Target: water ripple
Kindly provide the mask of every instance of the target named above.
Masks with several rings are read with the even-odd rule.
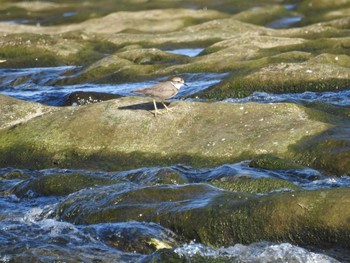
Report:
[[[297,104],[318,101],[324,102],[335,105],[342,106],[350,106],[350,89],[347,90],[336,91],[320,92],[315,92],[293,93],[277,94],[262,92],[255,92],[251,95],[247,97],[243,98],[232,98],[223,100],[227,102],[240,103],[254,102],[265,103],[271,103],[286,102],[299,103]]]

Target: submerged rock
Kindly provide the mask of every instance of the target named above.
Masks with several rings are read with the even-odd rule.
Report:
[[[120,222],[132,220],[147,222],[156,222],[182,236],[188,241],[192,240],[215,247],[232,245],[236,243],[248,244],[256,241],[265,240],[275,242],[288,242],[327,248],[337,245],[348,247],[350,227],[348,220],[350,213],[348,202],[350,193],[349,189],[336,189],[312,191],[302,191],[287,193],[278,193],[260,197],[244,193],[237,193],[222,191],[205,184],[195,184],[179,186],[161,186],[141,188],[132,187],[122,184],[81,191],[66,198],[58,207],[54,215],[60,219],[79,224],[93,224],[105,222]],[[95,209],[97,202],[99,209]]]
[[[98,236],[98,239],[119,250],[132,253],[149,254],[162,249],[169,249],[178,246],[178,238],[175,233],[154,223],[141,223],[136,221],[134,222],[107,224],[98,224],[94,226],[89,226],[84,230],[97,236]]]
[[[133,183],[136,183],[143,186],[150,186],[166,184],[184,184],[189,183],[189,180],[178,172],[172,169],[168,168],[150,168],[146,169],[142,169],[134,171],[129,171],[121,172],[112,178],[123,180],[127,180]]]
[[[87,175],[76,173],[71,174],[57,174],[42,176],[35,178],[29,179],[21,182],[15,185],[12,189],[7,191],[7,194],[14,194],[19,197],[50,196],[54,195],[59,196],[63,196],[80,190],[86,188],[91,187],[95,187],[101,185],[107,185],[117,183],[118,181],[105,178],[99,178]]]

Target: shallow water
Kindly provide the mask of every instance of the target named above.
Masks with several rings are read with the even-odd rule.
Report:
[[[65,96],[77,91],[92,92],[103,92],[125,96],[134,96],[131,91],[153,85],[161,81],[167,80],[167,78],[160,78],[153,81],[136,82],[120,84],[96,84],[60,85],[52,85],[53,80],[64,78],[64,74],[68,71],[77,70],[80,68],[67,66],[68,67],[41,68],[7,69],[0,69],[0,93],[20,99],[41,103],[53,106],[57,106],[64,105],[64,100]],[[172,99],[179,99],[200,92],[221,81],[228,74],[224,73],[216,74],[218,73],[200,73],[196,74],[183,74],[182,76],[190,88],[182,88],[178,94]],[[198,52],[196,49],[194,52]]]
[[[92,83],[72,85],[53,85],[53,80],[57,80],[65,78],[65,73],[81,69],[79,67],[66,66],[62,67],[42,68],[8,69],[0,69],[0,93],[20,99],[35,102],[39,102],[47,105],[56,106],[60,106],[65,105],[65,97],[74,92],[80,91],[89,92],[102,92],[127,96],[135,96],[130,92],[136,89],[141,89],[155,84],[159,82],[167,80],[167,78],[160,78],[153,81],[135,82],[119,84],[92,84]],[[252,102],[267,103],[290,102],[300,104],[318,101],[340,106],[350,106],[350,89],[348,90],[321,92],[311,92],[295,93],[275,94],[263,92],[255,92],[250,96],[243,98],[233,98],[225,99],[224,102],[243,103]],[[172,100],[179,100],[200,92],[219,82],[226,77],[229,73],[198,73],[194,74],[183,74],[181,75],[189,86],[182,89]],[[181,53],[190,56],[196,56],[202,49],[182,49],[180,50],[172,50],[171,52],[179,54]]]
[[[325,255],[313,253],[299,247],[288,244],[290,243],[275,244],[264,242],[259,242],[247,246],[240,244],[231,247],[225,248],[214,249],[198,244],[187,244],[181,247],[174,249],[177,253],[190,260],[198,258],[205,260],[209,260],[213,258],[219,259],[222,262],[244,262],[248,263],[259,262],[321,262],[325,263],[328,262],[339,262]]]
[[[16,184],[20,184],[25,180],[58,174],[67,174],[80,173],[99,178],[111,178],[117,182],[130,180],[136,174],[136,179],[132,182],[142,188],[148,186],[161,167],[151,167],[121,172],[112,172],[59,169],[31,170],[22,170],[10,168],[0,168],[0,204],[1,208],[0,213],[0,262],[6,262],[19,261],[30,258],[35,261],[51,262],[53,258],[68,262],[74,262],[78,261],[91,262],[98,258],[101,262],[140,262],[145,259],[152,249],[141,244],[143,240],[157,240],[161,238],[163,244],[169,244],[173,247],[172,251],[189,262],[218,262],[269,262],[338,262],[332,258],[321,253],[315,253],[303,248],[286,243],[278,244],[263,242],[246,245],[237,244],[231,247],[214,249],[194,241],[185,244],[170,230],[153,223],[137,222],[132,221],[126,222],[78,225],[63,221],[51,217],[58,204],[64,200],[66,196],[41,196],[29,189],[21,198],[10,192]],[[330,178],[313,169],[295,170],[277,170],[273,171],[248,167],[246,162],[228,164],[213,168],[197,169],[187,166],[178,165],[166,168],[178,172],[192,183],[203,183],[225,177],[243,176],[254,178],[276,178],[289,181],[305,189],[320,189],[338,187],[350,187],[350,177]],[[10,172],[22,175],[23,179],[9,179]],[[133,250],[134,244],[139,242],[138,251]],[[290,189],[280,189],[280,191],[293,191]],[[196,207],[186,207],[191,210]]]
[[[339,106],[350,106],[350,90],[343,90],[341,91],[317,92],[311,92],[309,91],[301,93],[295,93],[275,94],[263,92],[255,92],[251,95],[247,97],[243,98],[230,98],[223,101],[229,102],[238,103],[256,102],[261,103],[267,103],[290,102],[300,104],[311,102],[317,102],[315,101],[323,102]]]
[[[252,168],[246,165],[246,162],[242,162],[235,164],[227,164],[214,168],[195,169],[191,167],[181,166],[174,166],[174,169],[182,173],[192,182],[204,182],[222,178],[222,177],[233,176],[247,176],[253,178],[273,178],[285,180],[293,183],[303,189],[313,190],[338,187],[350,187],[350,176],[334,177],[329,177],[316,170],[310,168],[299,170],[294,169],[282,170],[272,170]]]
[[[279,19],[275,21],[273,21],[266,25],[268,27],[277,29],[280,28],[286,28],[290,27],[299,22],[302,21],[303,17],[301,16],[289,16],[291,17],[286,17]]]
[[[164,51],[170,53],[174,54],[183,55],[190,57],[194,57],[201,53],[204,49],[202,48],[196,48],[194,49],[178,49],[170,50],[166,50]]]

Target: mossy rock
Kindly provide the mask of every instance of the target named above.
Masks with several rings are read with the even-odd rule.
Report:
[[[350,113],[350,108],[346,107],[339,106],[332,104],[320,101],[314,101],[312,102],[308,102],[304,103],[304,105],[313,109],[327,113],[326,115],[318,114],[312,114],[315,112],[310,112],[310,117],[314,118],[315,119],[332,123],[335,125],[340,125],[345,124],[349,121]]]
[[[64,61],[54,53],[38,48],[29,48],[9,47],[3,48],[2,46],[0,53],[0,58],[6,60],[4,63],[0,63],[0,68],[22,68],[43,67],[55,67],[65,65]]]
[[[296,169],[305,169],[306,167],[289,160],[285,160],[271,155],[261,155],[255,157],[250,161],[248,165],[249,167],[266,169],[273,170],[277,170]]]
[[[224,177],[218,180],[209,182],[212,185],[221,188],[225,190],[236,192],[257,193],[268,193],[276,190],[283,189],[298,190],[299,188],[294,184],[285,180],[278,179],[274,178],[252,178],[244,175],[240,176],[236,176]]]
[[[328,91],[332,91],[346,89],[350,84],[349,78],[345,77],[349,74],[350,69],[333,63],[327,63],[315,64],[314,61],[310,60],[302,63],[286,63],[270,64],[266,62],[266,66],[261,67],[257,66],[256,70],[244,71],[238,75],[233,75],[229,78],[211,87],[207,90],[200,94],[195,94],[194,96],[213,99],[220,99],[234,97],[245,97],[250,95],[255,91],[275,93],[279,94],[284,93],[299,93],[307,91],[313,91],[317,92]]]
[[[138,49],[134,48],[132,49],[128,49],[125,51],[119,52],[115,54],[119,57],[126,59],[136,64],[142,65],[157,64],[161,64],[168,65],[185,63],[189,62],[189,58],[186,56],[173,54],[165,52],[155,48],[147,49],[142,49],[144,48]]]
[[[328,124],[309,118],[309,109],[293,104],[239,104],[216,102],[176,102],[169,106],[174,109],[172,113],[163,114],[156,118],[152,115],[153,105],[151,99],[137,97],[126,97],[82,106],[60,108],[48,107],[50,114],[42,114],[40,118],[33,118],[14,127],[10,120],[5,120],[3,127],[11,126],[0,130],[0,163],[5,166],[45,168],[49,167],[82,168],[110,170],[125,170],[148,166],[169,166],[180,163],[197,167],[212,166],[248,159],[262,153],[269,153],[281,157],[288,154],[289,147],[297,143],[306,136],[316,136],[330,127]],[[17,108],[13,108],[8,114],[17,114]]]
[[[30,192],[34,193],[40,196],[50,196],[54,195],[59,196],[64,196],[88,187],[93,187],[117,183],[119,181],[103,178],[99,178],[88,175],[77,173],[71,174],[57,174],[41,176],[37,178],[33,179],[29,179],[18,184],[10,191],[20,197],[24,197]]]
[[[177,184],[175,185],[181,184],[185,184],[189,183],[188,179],[180,174],[180,173],[170,169],[161,169],[156,173],[156,177],[157,179],[156,184]]]
[[[0,94],[0,105],[1,109],[0,122],[0,129],[3,128],[12,126],[12,127],[16,125],[36,117],[43,115],[43,114],[52,112],[59,109],[52,107],[48,107],[44,105],[36,103],[32,103],[21,100],[16,99]]]
[[[0,175],[0,180],[15,180],[17,179],[24,180],[29,178],[30,177],[21,171],[11,171],[9,172],[8,172],[2,175]]]
[[[179,239],[173,232],[154,223],[148,223],[132,221],[127,223],[100,224],[96,227],[92,226],[89,232],[97,232],[96,234],[101,241],[119,250],[131,253],[150,254],[158,250],[165,249],[165,248],[169,249],[177,246]]]
[[[347,127],[340,127],[331,130],[327,133],[323,134],[319,137],[309,141],[305,141],[299,144],[291,147],[291,153],[290,157],[298,159],[300,163],[309,166],[317,167],[330,175],[335,175],[340,176],[349,174],[350,163],[348,161],[350,157],[350,153],[349,149],[350,145],[348,140],[344,139],[347,133],[348,129]]]
[[[123,222],[127,220],[132,220],[157,223],[172,230],[187,241],[194,240],[207,245],[217,247],[231,245],[235,243],[249,244],[257,241],[264,240],[274,242],[288,242],[301,245],[312,245],[325,248],[340,245],[348,247],[350,228],[348,220],[350,213],[348,202],[350,191],[346,188],[311,191],[299,191],[288,193],[276,193],[260,197],[249,194],[223,191],[205,184],[195,184],[179,186],[161,186],[141,188],[137,188],[123,184],[87,190],[71,195],[60,204],[53,215],[63,220],[79,224],[94,224],[104,222]],[[96,212],[95,205],[97,201],[100,209]],[[98,192],[99,199],[95,200]]]

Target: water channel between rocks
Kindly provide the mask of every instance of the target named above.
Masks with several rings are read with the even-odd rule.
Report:
[[[68,102],[64,99],[74,92],[86,92],[107,93],[125,96],[134,96],[130,91],[150,86],[166,79],[162,78],[154,81],[137,82],[118,84],[93,84],[89,83],[85,84],[69,85],[50,85],[50,81],[64,78],[63,73],[69,70],[80,69],[76,67],[57,67],[55,68],[39,68],[17,69],[0,69],[0,81],[1,79],[0,93],[20,99],[44,104],[54,106],[63,106]],[[318,92],[290,93],[276,94],[261,92],[255,92],[250,96],[243,98],[233,98],[225,99],[226,102],[241,103],[253,102],[266,103],[291,102],[294,103],[317,102],[318,101],[340,106],[350,106],[350,90],[342,90],[340,91]],[[182,88],[178,94],[169,101],[182,99],[198,93],[219,82],[229,74],[224,73],[200,73],[196,74],[182,74],[189,88]],[[189,56],[196,55],[202,49],[183,49],[168,51],[180,54],[185,54]],[[17,83],[19,79],[23,79],[22,83]],[[194,98],[186,100],[197,100]]]

